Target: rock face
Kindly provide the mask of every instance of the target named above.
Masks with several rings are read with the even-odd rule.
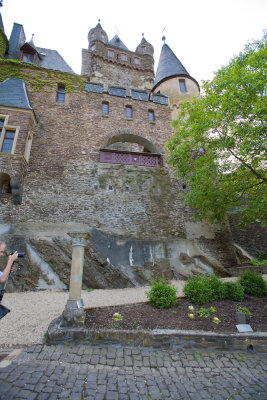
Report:
[[[202,241],[197,239],[155,240],[142,240],[119,237],[92,228],[91,232],[92,236],[85,249],[83,276],[83,288],[117,288],[130,287],[148,284],[151,279],[164,275],[167,279],[186,279],[191,273],[204,273],[209,274],[214,271],[217,275],[227,276],[227,271],[209,251],[203,245]],[[14,291],[52,289],[68,289],[69,285],[72,253],[72,248],[70,239],[66,233],[69,227],[64,225],[58,226],[38,224],[38,227],[23,226],[24,236],[14,233],[4,235],[8,253],[12,249],[26,252],[24,257],[18,259],[17,264],[18,268],[9,281],[9,290]],[[6,259],[2,256],[1,263],[1,269],[5,265]]]

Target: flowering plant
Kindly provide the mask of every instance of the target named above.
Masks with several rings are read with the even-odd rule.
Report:
[[[215,317],[211,320],[216,324],[219,324],[221,321],[220,322],[219,318]]]
[[[120,314],[116,312],[117,313],[114,313],[112,317],[113,321],[117,321],[115,322],[123,320],[123,316]]]
[[[210,310],[212,313],[216,312],[216,308],[212,306],[211,305]]]
[[[191,311],[194,311],[194,307],[191,305],[189,307],[188,305],[188,309]]]
[[[195,317],[193,313],[189,313],[188,316],[189,318],[194,319]]]

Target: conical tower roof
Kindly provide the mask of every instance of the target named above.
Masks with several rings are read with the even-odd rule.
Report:
[[[155,78],[153,90],[164,80],[171,77],[178,76],[185,76],[189,77],[193,79],[177,57],[176,56],[168,45],[165,43],[163,44],[161,52],[157,70]]]

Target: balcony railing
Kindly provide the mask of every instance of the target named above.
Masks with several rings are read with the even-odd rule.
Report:
[[[105,163],[119,164],[134,165],[150,167],[158,167],[162,166],[162,162],[161,155],[152,153],[138,152],[132,152],[112,150],[100,149],[100,162]]]

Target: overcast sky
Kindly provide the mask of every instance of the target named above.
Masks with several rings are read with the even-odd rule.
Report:
[[[155,51],[154,56],[156,69],[162,45],[162,30],[166,38],[166,42],[171,48],[187,70],[200,84],[202,80],[212,79],[214,72],[242,50],[247,42],[262,37],[263,31],[267,26],[267,0],[135,0],[129,1],[120,0],[3,0],[3,6],[0,10],[3,20],[6,33],[9,38],[14,22],[23,24],[28,42],[34,32],[34,42],[36,46],[57,50],[77,74],[81,72],[81,54],[82,48],[88,48],[87,32],[97,24],[100,17],[102,27],[106,32],[110,41],[117,34],[130,50],[134,51],[141,40],[143,32],[147,41],[153,45]]]

